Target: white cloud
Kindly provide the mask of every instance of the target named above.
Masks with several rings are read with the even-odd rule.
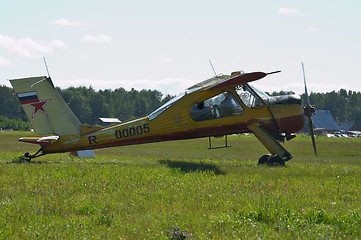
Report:
[[[84,57],[81,57],[81,61],[86,63],[89,62],[90,62],[91,58],[86,56],[82,56]]]
[[[15,37],[5,36],[0,34],[0,48],[3,48],[11,52],[14,52],[25,57],[30,58],[35,58],[39,57],[39,55],[46,53],[48,54],[53,52],[52,48],[46,44],[42,42],[37,42],[30,38],[24,38],[16,39]]]
[[[87,35],[83,36],[82,40],[87,42],[96,43],[109,43],[113,41],[113,38],[109,36],[101,34],[97,35]]]
[[[172,59],[167,57],[164,57],[160,58],[161,63],[162,62],[164,62],[169,63],[167,62],[172,62]]]
[[[60,40],[54,39],[47,45],[54,47],[66,48],[68,45],[64,42]]]
[[[58,19],[54,21],[53,21],[49,23],[53,25],[64,26],[77,26],[90,25],[88,24],[87,23],[75,20],[69,20],[62,18],[63,19]]]
[[[287,8],[280,8],[278,11],[278,13],[285,15],[293,15],[298,14],[298,10],[296,9],[285,7]]]
[[[21,38],[17,39],[17,38],[4,35],[0,34],[0,48],[6,49],[7,51],[12,52],[27,58],[37,58],[42,56],[45,54],[50,54],[54,51],[54,47],[66,47],[66,44],[64,42],[55,39],[50,42],[40,41],[42,42],[36,41],[30,38]]]
[[[8,66],[12,65],[12,62],[9,60],[1,56],[0,57],[0,66]]]
[[[308,28],[307,29],[307,30],[312,32],[320,30],[319,29],[319,28],[312,26]]]

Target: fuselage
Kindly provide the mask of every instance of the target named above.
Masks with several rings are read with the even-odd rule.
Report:
[[[178,96],[149,115],[106,127],[101,129],[91,128],[79,135],[68,135],[62,136],[56,141],[50,145],[43,147],[43,153],[54,153],[119,146],[184,139],[207,137],[250,132],[247,126],[256,122],[260,124],[273,135],[285,134],[289,135],[302,129],[304,122],[304,115],[300,97],[295,95],[272,97],[264,97],[247,84],[241,86],[221,88],[205,91],[193,89]]]

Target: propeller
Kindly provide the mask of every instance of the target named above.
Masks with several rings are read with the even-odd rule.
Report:
[[[302,61],[302,68],[304,81],[305,91],[306,105],[305,103],[304,110],[305,115],[308,119],[308,122],[310,133],[312,140],[313,147],[315,155],[317,156],[316,144],[314,134],[314,130],[312,120],[312,115],[315,114],[315,109],[314,107],[310,105],[310,102],[306,84],[306,80],[305,76],[304,65]]]

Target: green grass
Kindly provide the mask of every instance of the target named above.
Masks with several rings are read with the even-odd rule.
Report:
[[[361,139],[349,139],[317,137],[319,157],[314,157],[310,139],[300,136],[283,145],[295,156],[283,167],[257,166],[258,157],[268,152],[253,136],[231,136],[228,143],[234,146],[226,149],[208,150],[208,139],[202,139],[151,144],[96,150],[96,159],[78,159],[65,154],[48,155],[33,160],[29,163],[21,163],[18,157],[26,151],[35,152],[38,146],[16,142],[18,138],[30,133],[6,133],[0,132],[0,239],[7,239],[147,239],[163,239],[187,237],[199,239],[361,239]]]

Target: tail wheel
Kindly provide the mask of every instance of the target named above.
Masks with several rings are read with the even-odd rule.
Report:
[[[29,152],[27,152],[24,154],[25,160],[29,162],[31,160],[31,156]]]

